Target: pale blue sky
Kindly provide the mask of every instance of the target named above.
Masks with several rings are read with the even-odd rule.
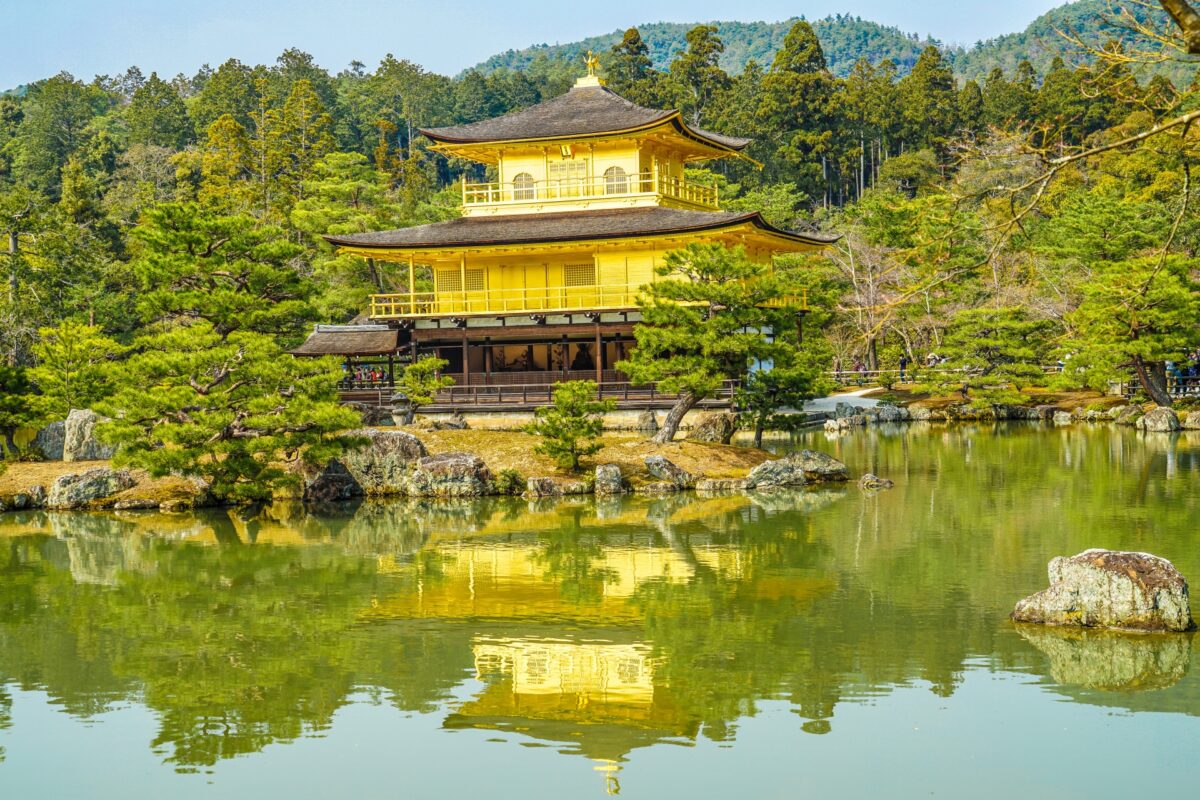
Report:
[[[963,45],[1024,28],[1035,16],[1063,3],[1059,0],[715,0],[426,0],[133,0],[0,0],[0,88],[7,88],[67,70],[89,80],[95,73],[119,73],[132,64],[169,76],[234,57],[248,63],[271,63],[284,48],[294,46],[313,54],[321,65],[335,72],[356,58],[372,67],[389,52],[439,72],[453,74],[497,52],[543,42],[565,42],[635,24],[662,21],[686,22],[725,19],[777,21],[801,14],[813,19],[837,13],[847,13]]]

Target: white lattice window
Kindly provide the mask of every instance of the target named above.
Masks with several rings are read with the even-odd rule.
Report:
[[[527,172],[518,173],[512,180],[513,192],[513,196],[515,200],[533,200],[536,196],[535,182],[533,176]]]
[[[605,194],[626,194],[628,191],[628,184],[627,175],[624,169],[618,166],[612,166],[607,169],[604,174],[605,182]]]
[[[594,286],[596,283],[596,269],[594,263],[588,263],[568,264],[564,265],[564,287],[571,287]]]
[[[549,165],[549,178],[552,180],[582,180],[586,178],[587,174],[587,165],[586,161],[578,160],[565,160],[558,162],[551,162]]]

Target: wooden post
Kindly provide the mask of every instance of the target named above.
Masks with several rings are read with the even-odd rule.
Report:
[[[461,352],[462,350],[463,380],[465,386],[470,386],[470,371],[467,332],[464,328],[462,335]]]
[[[598,389],[602,383],[603,375],[602,358],[603,354],[602,341],[599,322],[595,323],[595,342],[594,361],[596,376],[596,381]]]
[[[569,343],[566,333],[562,337],[561,347],[562,349],[562,380],[566,380],[569,367]]]
[[[493,346],[490,337],[486,337],[484,347],[485,384],[490,384],[492,375],[493,365]]]

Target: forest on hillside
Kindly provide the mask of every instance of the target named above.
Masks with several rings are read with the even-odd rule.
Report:
[[[746,158],[715,163],[695,178],[720,182],[723,208],[761,211],[778,226],[837,232],[843,238],[824,255],[779,260],[778,274],[813,299],[804,345],[812,363],[878,368],[937,359],[983,378],[970,387],[958,377],[931,391],[961,391],[971,402],[997,402],[1042,377],[1041,366],[1063,362],[1062,384],[1099,387],[1135,376],[1144,392],[1164,405],[1174,376],[1196,365],[1200,228],[1190,196],[1197,143],[1197,84],[1139,72],[1139,64],[1160,56],[1194,76],[1197,63],[1175,30],[1142,30],[1144,41],[1089,40],[1091,60],[1075,67],[1057,57],[1040,69],[1027,60],[979,79],[957,80],[950,54],[928,44],[904,74],[893,60],[859,58],[844,77],[833,74],[814,27],[801,20],[791,25],[772,59],[732,74],[721,66],[725,45],[716,26],[696,25],[664,69],[655,66],[650,47],[634,28],[600,56],[609,87],[643,106],[678,108],[694,125],[755,139]],[[371,292],[404,290],[386,267],[335,252],[321,237],[450,219],[458,213],[460,177],[486,179],[486,169],[431,152],[418,129],[490,118],[561,94],[584,69],[472,71],[452,79],[390,55],[371,70],[358,62],[333,75],[300,50],[287,50],[270,66],[231,61],[169,80],[136,69],[87,81],[62,72],[0,99],[0,258],[5,284],[0,300],[0,427],[22,393],[40,393],[43,417],[105,402],[145,429],[174,420],[197,437],[193,403],[256,385],[255,407],[222,423],[229,443],[254,436],[252,420],[278,419],[281,447],[315,447],[347,420],[329,403],[296,406],[296,385],[331,388],[327,367],[278,358],[316,322],[344,322],[360,315]],[[176,386],[148,397],[140,386]]]

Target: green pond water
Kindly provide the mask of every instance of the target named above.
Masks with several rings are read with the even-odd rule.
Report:
[[[1200,790],[1200,638],[1017,629],[1006,617],[1016,599],[1045,586],[1048,558],[1093,547],[1147,550],[1169,558],[1194,581],[1200,579],[1200,436],[1143,435],[1105,427],[911,426],[831,438],[815,432],[792,443],[826,450],[852,467],[894,478],[896,489],[869,495],[852,486],[754,497],[387,503],[313,512],[295,506],[190,515],[0,514],[0,798],[602,798],[797,798],[1075,798],[1193,796]]]

